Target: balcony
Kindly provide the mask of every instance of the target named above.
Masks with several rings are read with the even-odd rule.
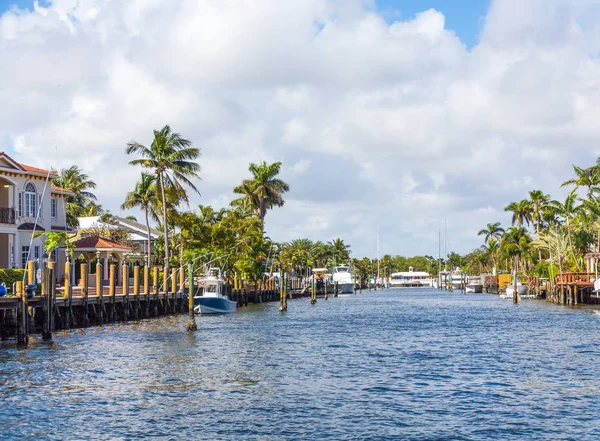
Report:
[[[15,216],[15,212],[14,208],[8,208],[0,207],[0,224],[9,224],[14,225],[16,222]]]

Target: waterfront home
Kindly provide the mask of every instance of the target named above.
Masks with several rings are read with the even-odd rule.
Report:
[[[141,262],[145,261],[148,252],[153,255],[155,241],[162,236],[160,232],[154,228],[150,228],[150,250],[148,250],[148,234],[146,225],[140,223],[136,221],[118,216],[110,215],[109,221],[103,221],[103,216],[82,217],[78,219],[79,223],[78,238],[82,238],[96,236],[110,236],[110,231],[120,230],[125,233],[127,245],[131,246],[131,250],[128,254],[128,260],[132,261],[137,260]]]
[[[50,181],[58,175],[52,172],[23,164],[17,162],[4,152],[0,152],[0,268],[25,268],[28,260],[35,260],[38,268],[44,256],[44,236],[33,238],[34,232],[66,231],[66,198],[73,194],[68,190],[56,187],[51,185]],[[55,250],[50,257],[57,263],[57,280],[62,277],[66,255]]]

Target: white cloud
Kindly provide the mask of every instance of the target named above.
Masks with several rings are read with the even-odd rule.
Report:
[[[595,0],[518,0],[492,0],[478,46],[469,50],[446,25],[442,13],[427,9],[410,20],[389,23],[363,0],[258,0],[254,2],[197,0],[55,0],[49,7],[36,6],[32,12],[13,9],[0,16],[0,140],[21,161],[44,167],[65,167],[77,162],[98,184],[99,202],[115,211],[140,172],[128,166],[124,148],[129,140],[151,143],[152,131],[167,123],[203,149],[201,195],[193,203],[228,205],[232,188],[248,175],[248,162],[283,160],[282,177],[292,185],[284,207],[267,215],[268,236],[281,241],[303,236],[323,240],[344,236],[357,254],[374,255],[375,224],[382,225],[382,253],[437,253],[437,229],[446,217],[451,246],[462,253],[480,245],[476,232],[489,221],[510,221],[502,207],[535,187],[560,196],[559,184],[570,175],[570,163],[591,164],[600,152],[600,61],[600,7]]]

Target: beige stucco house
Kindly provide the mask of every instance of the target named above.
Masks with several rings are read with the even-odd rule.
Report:
[[[66,198],[72,193],[67,190],[52,186],[50,182],[57,175],[49,171],[18,163],[4,152],[0,152],[0,268],[24,268],[28,259],[42,262],[44,251],[44,236],[32,239],[34,232],[67,231],[65,204]],[[64,252],[55,252],[53,258],[57,263],[57,279],[61,279],[63,274],[65,258]]]

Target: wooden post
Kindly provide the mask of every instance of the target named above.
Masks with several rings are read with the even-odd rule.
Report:
[[[172,302],[171,307],[172,305],[171,313],[175,313],[176,307],[176,294],[178,290],[177,289],[177,269],[172,267],[171,272],[171,285],[172,289],[171,290]]]
[[[65,261],[64,284],[64,296],[66,303],[64,323],[64,329],[70,329],[71,325],[72,317],[72,297],[70,281],[70,272],[71,266],[69,260]]]
[[[185,285],[186,273],[185,268],[182,264],[179,269],[179,291],[183,292],[185,287]]]
[[[577,285],[576,285],[572,288],[574,289],[573,294],[573,304],[576,305],[578,304],[578,300],[577,298],[578,292]]]
[[[144,266],[143,275],[143,293],[145,297],[145,301],[144,316],[149,319],[150,312],[149,314],[150,296],[150,269],[146,262]]]
[[[280,312],[282,312],[286,310],[286,295],[285,284],[286,274],[283,272],[281,272],[280,285],[279,291],[280,299],[280,309],[279,307]]]
[[[194,307],[194,290],[193,263],[191,260],[188,264],[188,318],[188,331],[192,332],[197,330],[197,325],[195,320]],[[183,282],[182,285],[183,288]]]
[[[52,298],[50,286],[51,284],[51,277],[53,276],[53,272],[47,268],[42,268],[42,308],[43,312],[42,317],[43,324],[42,325],[42,340],[50,340],[52,337]]]
[[[96,292],[96,296],[98,299],[99,304],[98,307],[98,321],[100,324],[104,323],[106,310],[103,298],[103,288],[102,265],[100,262],[100,254],[98,251],[97,255],[96,272],[95,276]]]
[[[134,320],[139,320],[140,302],[140,265],[136,262],[133,269],[134,273],[133,278],[134,276],[133,294],[135,298],[134,309]]]
[[[27,262],[27,268],[28,284],[36,284],[35,275],[35,260],[31,260]]]
[[[111,264],[109,267],[109,294],[111,306],[110,317],[110,322],[115,322],[116,318],[116,273],[117,269],[115,264]]]
[[[158,316],[159,310],[158,311],[159,299],[159,279],[160,267],[158,266],[154,266],[153,271],[153,289],[155,297],[155,298],[153,302],[154,307],[153,308],[153,314],[155,317]]]
[[[22,347],[28,343],[28,310],[27,300],[24,289],[23,282],[18,280],[15,285],[16,293],[19,300],[17,314],[17,344]]]
[[[81,280],[80,285],[82,292],[83,318],[83,326],[89,326],[88,296],[88,289],[89,291],[88,282],[88,275],[89,273],[88,264],[84,263],[80,265]]]
[[[165,316],[170,310],[169,287],[169,277],[166,265],[163,269],[163,283],[165,294]]]
[[[311,299],[310,303],[314,305],[315,303],[316,305],[316,287],[317,281],[315,276],[313,276],[312,285]]]
[[[129,268],[127,263],[124,263],[122,267],[122,282],[123,304],[123,310],[124,308],[123,318],[126,322],[129,318],[129,310],[130,306],[129,291]]]
[[[336,280],[334,283],[334,297],[338,297],[338,283]]]

